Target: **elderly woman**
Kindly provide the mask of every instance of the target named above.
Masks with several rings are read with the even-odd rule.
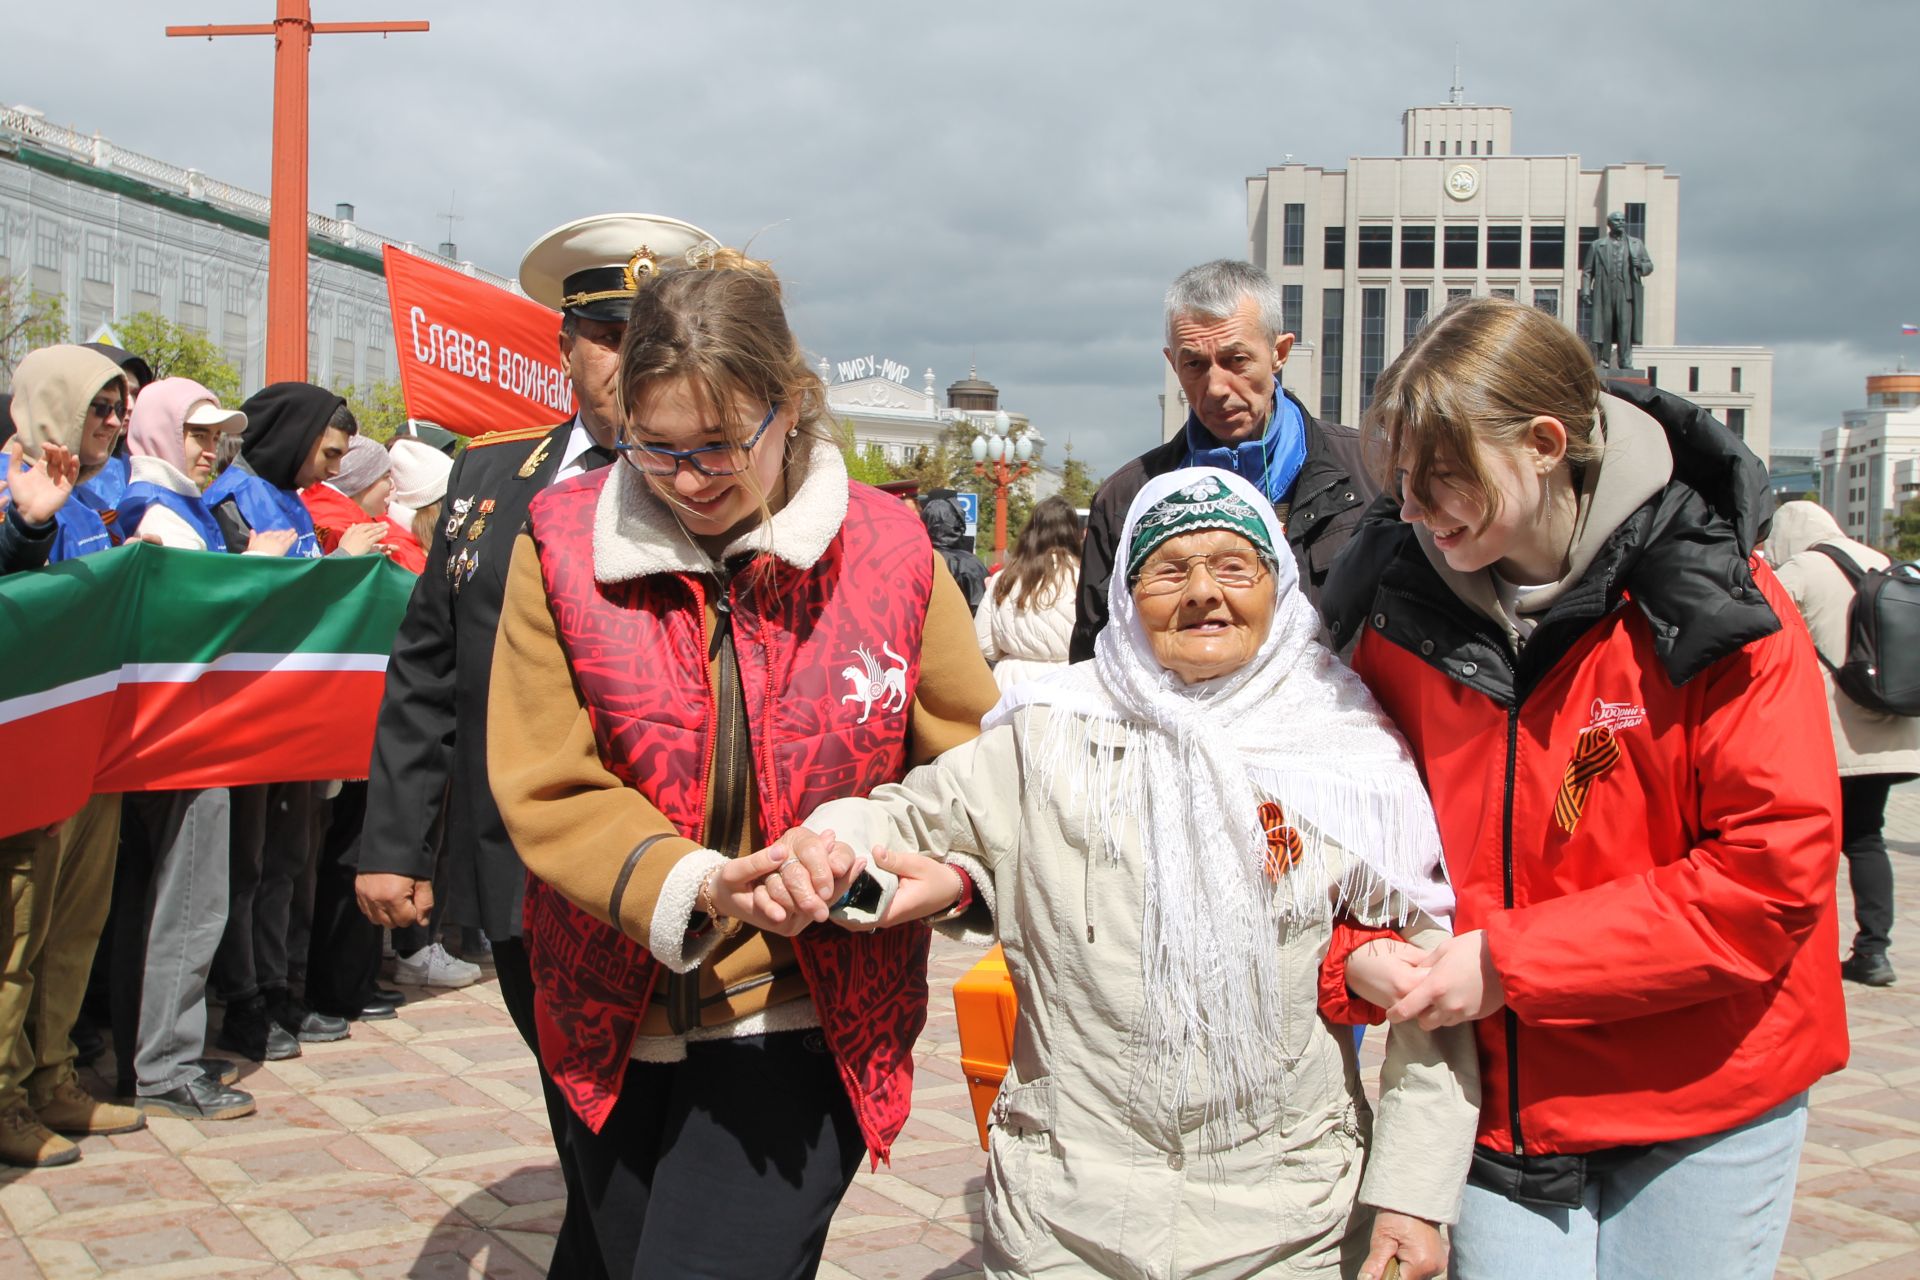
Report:
[[[993,1110],[985,1258],[989,1275],[1270,1276],[1380,1275],[1396,1257],[1406,1277],[1433,1276],[1445,1258],[1436,1225],[1455,1217],[1476,1120],[1477,1072],[1469,1035],[1396,1025],[1389,1039],[1377,1122],[1360,1089],[1351,1040],[1320,1017],[1315,998],[1337,918],[1398,925],[1414,943],[1433,945],[1450,905],[1431,808],[1405,748],[1366,693],[1322,645],[1271,506],[1238,476],[1190,469],[1152,480],[1131,504],[1096,660],[1007,693],[978,738],[863,799],[830,802],[807,825],[836,832],[899,879],[880,925],[933,917],[977,941],[998,933],[1020,1004],[1012,1064]]]

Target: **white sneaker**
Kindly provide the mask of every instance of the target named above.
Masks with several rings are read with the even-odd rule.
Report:
[[[452,955],[436,942],[409,956],[397,957],[395,965],[395,981],[406,985],[451,988],[461,988],[478,981],[482,975],[481,969]]]

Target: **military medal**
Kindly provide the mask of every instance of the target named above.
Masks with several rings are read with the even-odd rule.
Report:
[[[446,522],[444,531],[446,538],[450,541],[456,537],[474,502],[474,498],[470,496],[454,500],[451,505],[451,514]]]
[[[477,516],[468,527],[466,533],[466,539],[470,542],[477,541],[483,534],[487,526],[487,517],[483,514]]]
[[[551,441],[550,437],[542,440],[521,466],[516,473],[518,478],[531,478],[547,457]]]

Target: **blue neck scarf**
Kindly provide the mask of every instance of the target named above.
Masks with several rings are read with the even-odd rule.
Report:
[[[1186,466],[1210,467],[1232,472],[1252,484],[1276,505],[1286,500],[1306,460],[1305,416],[1283,392],[1276,377],[1273,415],[1262,437],[1231,445],[1221,445],[1190,411],[1185,427]]]

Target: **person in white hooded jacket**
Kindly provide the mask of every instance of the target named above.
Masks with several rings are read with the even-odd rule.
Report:
[[[1016,542],[1003,569],[988,579],[975,616],[976,637],[1002,692],[1068,665],[1068,648],[1075,617],[1082,534],[1077,513],[1065,499],[1055,495],[1038,504]]]
[[[1862,572],[1889,567],[1885,554],[1845,536],[1833,516],[1814,502],[1794,501],[1779,506],[1763,549],[1780,582],[1800,610],[1821,657],[1841,786],[1841,837],[1858,928],[1841,976],[1864,985],[1891,986],[1896,976],[1888,954],[1894,915],[1892,868],[1883,837],[1885,807],[1892,784],[1920,776],[1920,718],[1896,716],[1869,709],[1852,700],[1834,681],[1831,666],[1846,662],[1850,608],[1856,593],[1845,572],[1823,548],[1842,554]]]

